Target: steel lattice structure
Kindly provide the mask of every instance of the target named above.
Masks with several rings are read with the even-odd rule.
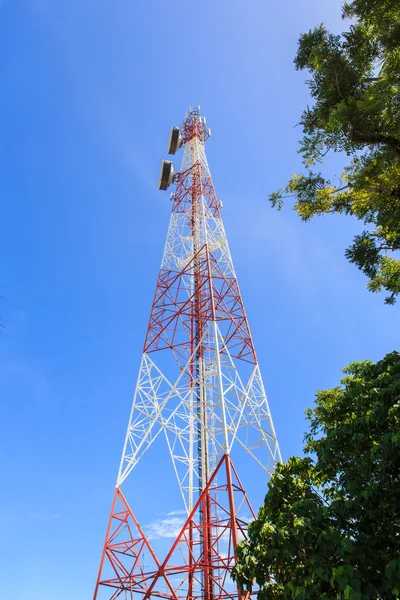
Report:
[[[261,375],[221,216],[221,206],[216,197],[203,145],[209,134],[199,108],[191,107],[177,133],[184,150],[181,168],[175,177],[172,212],[145,341],[95,592],[94,599],[141,598],[159,597],[177,600],[220,600],[238,597],[238,593],[229,576],[234,563],[236,543],[246,537],[247,523],[243,515],[255,516],[231,459],[232,446],[240,445],[269,475],[281,458]],[[159,436],[164,437],[171,457],[187,515],[185,524],[164,560],[159,561],[121,490],[125,481]]]

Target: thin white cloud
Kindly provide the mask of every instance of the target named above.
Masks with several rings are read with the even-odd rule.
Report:
[[[147,535],[150,540],[163,539],[175,539],[179,534],[185,521],[184,516],[173,516],[173,513],[177,513],[181,511],[172,511],[172,513],[168,513],[166,517],[154,520],[144,527]]]
[[[186,510],[182,509],[178,510],[175,510],[167,513],[166,517],[171,517],[181,515],[187,515]]]
[[[254,517],[248,512],[245,511],[241,513],[238,516],[239,519],[249,524],[254,520]]]

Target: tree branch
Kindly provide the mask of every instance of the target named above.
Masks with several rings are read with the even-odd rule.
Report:
[[[350,137],[352,141],[357,143],[374,144],[384,144],[394,149],[400,154],[400,141],[396,137],[376,132],[363,132],[354,130],[350,133]]]

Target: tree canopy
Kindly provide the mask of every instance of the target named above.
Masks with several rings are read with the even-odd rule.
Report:
[[[259,590],[259,600],[295,599],[299,600],[336,599],[355,600],[400,598],[400,353],[394,352],[375,364],[368,361],[351,363],[344,371],[345,375],[338,387],[318,392],[315,407],[307,412],[310,428],[305,438],[305,458],[292,457],[287,463],[279,464],[271,478],[266,496],[257,518],[249,527],[249,539],[237,546],[238,561],[233,575],[240,587]]]
[[[398,255],[400,246],[400,0],[355,0],[343,6],[343,16],[353,19],[349,30],[340,35],[334,35],[321,24],[300,37],[295,63],[296,68],[310,72],[308,84],[314,103],[303,112],[300,122],[304,134],[299,151],[302,155],[307,172],[293,175],[286,187],[269,195],[272,205],[281,208],[285,197],[295,198],[294,207],[302,220],[307,221],[316,215],[331,213],[352,215],[364,223],[365,227],[355,238],[345,254],[369,279],[368,286],[371,291],[388,291],[385,302],[392,305],[400,291],[400,261]],[[338,181],[328,179],[315,169],[329,152],[345,152],[350,161]]]

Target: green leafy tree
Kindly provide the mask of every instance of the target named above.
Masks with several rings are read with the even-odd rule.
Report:
[[[331,213],[352,215],[364,223],[367,227],[357,235],[344,255],[369,278],[369,290],[390,292],[384,301],[392,305],[400,291],[400,262],[398,255],[400,247],[400,0],[355,0],[344,5],[343,16],[353,18],[349,31],[339,35],[333,35],[322,24],[300,37],[295,63],[296,69],[310,72],[308,84],[314,103],[304,111],[300,121],[304,135],[300,149],[307,173],[293,175],[286,187],[270,195],[272,205],[281,208],[285,197],[295,198],[294,208],[302,219],[307,221],[316,215]],[[329,152],[345,152],[349,158],[349,163],[338,181],[331,181],[314,169]]]
[[[344,371],[345,375],[338,387],[318,392],[315,407],[307,412],[311,427],[306,437],[305,458],[292,457],[287,463],[279,464],[269,483],[269,488],[257,518],[249,527],[249,539],[237,546],[238,561],[233,576],[242,589],[259,589],[259,600],[295,599],[299,600],[336,599],[355,600],[400,598],[400,353],[394,352],[375,364],[368,361],[351,363]]]

